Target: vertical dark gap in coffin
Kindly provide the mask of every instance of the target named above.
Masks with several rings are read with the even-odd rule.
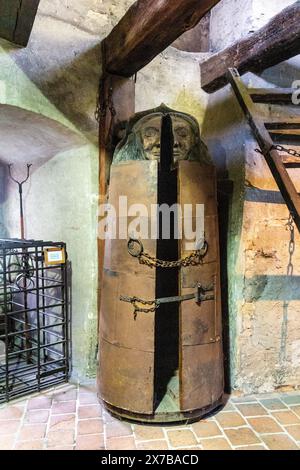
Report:
[[[155,329],[155,409],[160,403],[166,394],[168,384],[177,371],[179,366],[179,303],[170,303],[161,305],[156,312]],[[158,173],[158,205],[166,204],[171,207],[172,205],[177,203],[178,195],[177,169],[173,169],[173,146],[174,140],[172,126],[172,121],[171,116],[167,115],[162,118],[161,143],[161,152],[160,163]],[[178,268],[165,269],[156,268],[156,298],[178,296],[179,292],[179,273]],[[174,218],[171,218],[171,233],[170,239],[166,240],[162,239],[162,222],[160,218],[159,223],[159,235],[157,245],[157,258],[167,260],[178,260],[178,239],[176,238]]]

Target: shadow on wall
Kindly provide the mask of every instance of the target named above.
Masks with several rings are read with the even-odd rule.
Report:
[[[16,164],[17,169],[26,162],[34,164],[33,171],[60,152],[74,149],[82,146],[86,144],[85,138],[81,135],[76,133],[57,121],[44,116],[38,113],[32,112],[16,106],[6,105],[0,104],[0,136],[1,146],[0,161],[4,164]]]
[[[204,118],[202,129],[202,136],[209,149],[210,154],[217,169],[219,192],[218,197],[221,267],[222,305],[224,354],[225,370],[225,391],[231,393],[235,367],[235,353],[236,307],[234,299],[236,290],[240,290],[237,284],[243,280],[235,281],[235,264],[241,238],[244,204],[245,156],[243,144],[245,137],[249,137],[249,132],[243,114],[231,89],[227,87],[209,96],[209,103]],[[231,194],[227,192],[223,193],[222,188],[222,182],[227,179],[233,182],[233,190]]]
[[[27,49],[15,52],[11,55],[17,65],[40,90],[57,109],[65,116],[93,143],[97,143],[98,139],[98,125],[95,118],[95,112],[97,101],[101,68],[101,46],[100,43],[80,55],[72,54],[72,61],[68,56],[65,63],[51,63],[51,56],[47,53],[46,57],[39,51],[34,50],[30,44]]]
[[[293,82],[300,79],[300,55],[287,61],[270,68],[261,73],[260,77],[270,83],[278,87],[287,88],[291,88]]]

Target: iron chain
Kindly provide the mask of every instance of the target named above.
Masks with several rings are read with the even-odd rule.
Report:
[[[283,152],[292,156],[300,158],[300,153],[295,150],[296,149],[288,148],[284,147],[280,145],[272,145],[268,151],[267,153],[273,150],[277,150],[278,151]],[[257,152],[262,154],[263,155],[264,155],[264,151],[263,153],[260,149],[256,149]]]
[[[298,152],[294,149],[284,147],[280,145],[274,145],[273,144],[272,149],[277,150],[281,152],[284,152],[292,156],[299,157],[300,159],[300,153]]]
[[[289,219],[286,225],[287,229],[290,233],[289,250],[289,261],[287,269],[287,274],[288,276],[292,276],[294,271],[294,267],[292,261],[295,250],[295,231],[294,222],[292,214],[290,214]]]
[[[159,303],[155,300],[151,301],[147,301],[137,297],[127,298],[125,298],[121,297],[120,300],[125,300],[131,303],[134,309],[134,320],[138,319],[137,318],[137,314],[140,313],[154,313],[159,307]],[[149,308],[142,308],[137,304],[140,304],[144,306],[149,306]]]
[[[208,244],[205,240],[203,247],[199,250],[194,251],[188,256],[179,260],[173,261],[161,260],[152,256],[144,251],[142,243],[138,240],[130,239],[128,243],[128,250],[131,255],[138,258],[141,265],[145,265],[151,268],[168,268],[166,269],[174,268],[178,268],[192,266],[196,266],[202,263],[204,258],[207,253],[208,249]],[[139,251],[136,253],[133,252],[134,244],[139,244]]]

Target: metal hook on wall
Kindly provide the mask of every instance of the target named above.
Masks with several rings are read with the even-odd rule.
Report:
[[[18,185],[19,192],[20,210],[20,223],[21,235],[21,239],[25,239],[24,221],[23,200],[23,185],[29,180],[30,174],[30,169],[32,165],[33,164],[27,164],[27,176],[23,181],[19,181],[14,178],[12,174],[12,170],[13,164],[9,164],[8,166],[9,174],[10,179]]]

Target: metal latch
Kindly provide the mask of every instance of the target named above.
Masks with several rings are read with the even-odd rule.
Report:
[[[199,306],[204,301],[214,300],[214,294],[208,294],[209,292],[214,291],[214,284],[212,284],[208,286],[204,286],[200,284],[198,284],[196,290],[196,302]]]
[[[205,301],[214,300],[214,294],[208,293],[214,290],[214,284],[209,285],[205,286],[199,283],[196,288],[195,293],[188,294],[181,296],[166,297],[149,301],[136,297],[120,296],[120,301],[126,302],[132,304],[134,308],[134,318],[136,319],[138,313],[154,313],[158,309],[160,305],[165,304],[172,303],[181,302],[194,299],[198,305]],[[147,307],[147,308],[140,307],[141,305]]]

